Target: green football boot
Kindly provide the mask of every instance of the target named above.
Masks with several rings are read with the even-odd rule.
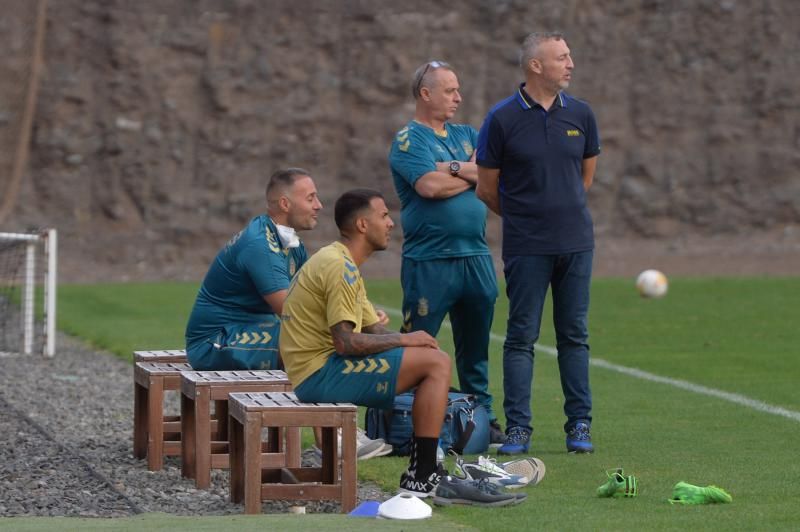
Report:
[[[604,484],[597,488],[597,493],[598,497],[635,497],[638,492],[637,482],[636,477],[631,475],[625,477],[622,467],[615,470],[607,470],[606,472],[608,479]]]
[[[732,497],[723,489],[712,485],[704,487],[694,485],[684,482],[679,482],[674,486],[672,498],[668,500],[671,503],[694,505],[699,504],[728,503],[732,502]]]

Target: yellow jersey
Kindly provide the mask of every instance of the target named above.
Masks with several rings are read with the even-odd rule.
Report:
[[[320,249],[307,261],[293,279],[282,309],[280,337],[280,352],[290,381],[296,386],[324,366],[329,357],[335,352],[330,327],[344,320],[353,323],[356,332],[379,321],[373,306],[368,300],[362,277],[347,247],[338,241]]]

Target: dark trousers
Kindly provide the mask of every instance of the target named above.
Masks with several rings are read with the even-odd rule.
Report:
[[[553,311],[561,384],[565,400],[563,409],[567,419],[564,429],[568,432],[579,420],[591,424],[591,394],[589,382],[589,355],[587,318],[588,314],[593,253],[591,251],[560,255],[504,256],[504,267],[509,303],[509,316],[503,356],[504,380],[504,407],[508,427],[519,426],[532,432],[531,400],[534,370],[534,345],[539,337],[543,306],[548,287],[552,289]]]

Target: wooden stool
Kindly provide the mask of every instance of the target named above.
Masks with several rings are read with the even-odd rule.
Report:
[[[134,363],[139,362],[168,362],[183,363],[188,362],[187,355],[185,350],[149,350],[147,351],[133,351]]]
[[[180,434],[181,429],[179,416],[164,416],[164,392],[169,391],[179,391],[181,372],[192,371],[191,365],[184,363],[137,362],[134,367],[134,457],[139,458],[147,457],[148,469],[152,471],[159,470],[163,467],[163,456],[179,456],[181,452]]]
[[[181,422],[182,428],[181,447],[182,476],[195,479],[197,488],[207,488],[210,483],[210,468],[229,468],[227,420],[228,416],[228,394],[234,392],[272,392],[291,391],[292,387],[285,372],[277,370],[267,370],[243,371],[203,371],[183,373],[181,377]],[[299,467],[300,463],[300,445],[287,449],[287,463]],[[218,429],[215,439],[211,439],[211,427],[210,406],[211,401],[215,401],[215,416],[219,421]],[[299,444],[299,429],[291,429],[296,431],[296,438]],[[276,430],[275,437],[279,437]]]
[[[350,512],[356,504],[356,406],[348,403],[301,403],[292,392],[277,393],[232,393],[229,397],[229,418],[231,501],[237,503],[244,501],[245,514],[261,513],[261,500],[318,500],[329,499],[341,501],[342,513]],[[322,467],[292,467],[283,464],[283,457],[272,454],[261,455],[261,433],[263,427],[322,427]],[[342,428],[342,457],[338,453],[337,431]],[[341,467],[341,480],[338,474]]]

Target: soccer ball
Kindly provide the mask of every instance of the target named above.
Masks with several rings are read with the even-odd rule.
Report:
[[[662,297],[667,293],[668,287],[668,282],[666,277],[661,271],[650,269],[640,273],[636,281],[636,286],[637,290],[642,297],[651,298],[658,298]]]

